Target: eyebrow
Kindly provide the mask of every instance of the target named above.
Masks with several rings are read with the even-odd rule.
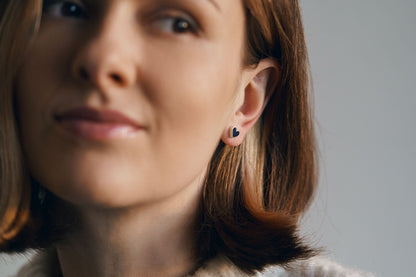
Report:
[[[222,12],[221,8],[216,0],[205,0],[208,2],[212,4],[217,11]],[[99,2],[99,0],[89,0],[91,1],[95,3],[95,2]]]
[[[220,12],[221,12],[221,9],[217,2],[214,0],[206,0],[209,2]]]

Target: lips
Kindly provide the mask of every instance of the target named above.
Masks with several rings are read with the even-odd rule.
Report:
[[[136,122],[118,111],[110,110],[100,110],[84,107],[72,109],[55,115],[55,119],[61,127],[72,135],[86,139],[93,140],[104,140],[126,138],[134,136],[142,127]]]

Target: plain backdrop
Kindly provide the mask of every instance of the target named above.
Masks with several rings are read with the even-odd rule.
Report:
[[[309,214],[306,218],[306,229],[308,234],[313,232],[316,239],[320,244],[326,246],[333,258],[341,263],[371,271],[378,276],[416,276],[415,260],[416,236],[416,130],[416,91],[415,87],[416,71],[416,0],[302,0],[305,30],[309,48],[315,95],[315,112],[317,117],[319,142],[321,153],[321,173],[320,190]]]
[[[301,0],[306,35],[309,49],[314,87],[315,110],[320,151],[321,171],[319,191],[310,211],[303,220],[303,231],[316,245],[325,246],[328,255],[340,263],[373,272],[378,276],[416,276],[416,270],[413,264],[416,257],[416,222],[414,214],[416,210],[416,116],[416,92],[415,88],[416,68],[416,0]],[[9,276],[26,260],[21,257],[10,257],[2,255],[0,259],[0,277]]]

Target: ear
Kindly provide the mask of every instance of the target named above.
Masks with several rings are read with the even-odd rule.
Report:
[[[224,131],[221,138],[224,143],[231,146],[237,146],[241,144],[244,138],[260,117],[272,93],[275,89],[280,78],[280,71],[277,62],[271,58],[267,58],[260,61],[255,68],[251,67],[243,70],[240,88],[238,92],[236,108],[231,117],[228,125]]]

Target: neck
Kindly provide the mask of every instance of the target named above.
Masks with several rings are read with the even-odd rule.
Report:
[[[83,207],[79,209],[81,219],[80,228],[57,246],[59,260],[63,276],[103,276],[183,276],[195,269],[196,261],[193,251],[195,243],[195,222],[198,215],[198,205],[200,198],[200,188],[190,187],[192,197],[187,197],[185,201],[183,196],[179,195],[170,199],[151,204],[119,209],[87,208]]]

